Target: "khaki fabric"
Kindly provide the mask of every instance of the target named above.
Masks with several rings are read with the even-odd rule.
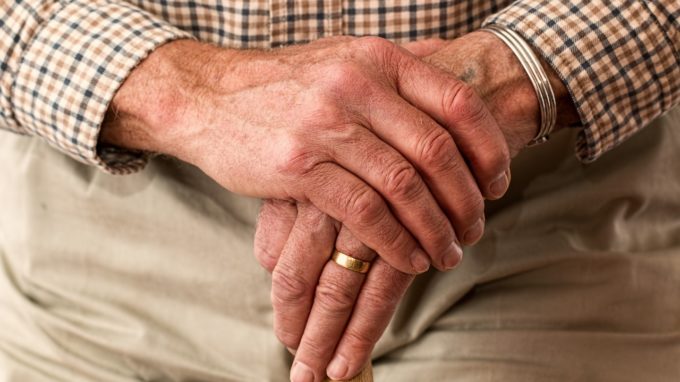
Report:
[[[0,142],[0,382],[63,381],[287,381],[290,358],[276,340],[271,329],[270,278],[252,257],[252,238],[258,201],[227,193],[193,167],[170,159],[155,158],[144,172],[127,176],[111,176],[71,160],[38,140],[1,133]],[[478,245],[468,249],[462,266],[449,273],[430,272],[416,280],[375,352],[374,370],[377,381],[680,381],[680,170],[680,110],[676,109],[595,163],[583,166],[571,154],[576,132],[563,132],[548,144],[528,150],[513,162],[513,184],[507,198],[488,205],[487,233]]]

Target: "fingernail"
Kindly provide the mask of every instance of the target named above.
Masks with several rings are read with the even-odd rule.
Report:
[[[491,196],[497,199],[503,196],[507,190],[509,184],[509,180],[507,172],[504,172],[490,184],[489,189]]]
[[[484,221],[481,217],[473,226],[464,233],[463,237],[463,241],[468,244],[474,243],[480,239],[483,234],[484,226]]]
[[[291,382],[315,382],[315,377],[313,371],[306,365],[300,362],[295,361],[293,365],[290,378]]]
[[[444,256],[443,263],[445,269],[449,270],[454,268],[461,262],[463,255],[462,250],[459,244],[455,241],[451,243]]]
[[[296,349],[295,349],[288,347],[287,346],[287,350],[293,355],[297,354],[296,353]]]
[[[329,365],[327,369],[327,373],[328,377],[334,380],[340,380],[345,379],[348,369],[348,364],[343,357],[339,356],[335,356]]]
[[[430,265],[430,262],[428,257],[421,249],[417,248],[417,249],[413,251],[410,257],[411,264],[414,269],[417,273],[422,273],[428,270]]]

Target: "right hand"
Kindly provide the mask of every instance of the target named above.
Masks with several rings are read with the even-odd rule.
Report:
[[[226,50],[192,41],[175,41],[156,50],[130,76],[115,97],[113,108],[119,116],[102,136],[107,143],[172,155],[196,165],[230,191],[254,197],[309,202],[341,223],[395,268],[410,274],[425,271],[431,263],[443,271],[454,267],[463,255],[459,245],[477,242],[483,231],[483,197],[496,198],[503,194],[492,191],[492,181],[502,178],[509,165],[508,150],[502,133],[483,102],[468,85],[425,63],[403,49],[383,39],[340,37],[320,40],[310,44],[266,52]],[[467,157],[469,168],[455,144],[462,145],[462,152],[486,153]],[[133,126],[132,132],[125,133],[125,126]],[[454,128],[457,143],[451,138]],[[142,104],[139,95],[147,95]]]

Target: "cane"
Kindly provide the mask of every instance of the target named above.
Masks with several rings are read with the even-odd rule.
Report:
[[[366,367],[361,371],[362,372],[353,378],[345,381],[346,382],[373,382],[372,366],[370,362],[370,360]],[[333,382],[333,381],[327,378],[324,382]]]

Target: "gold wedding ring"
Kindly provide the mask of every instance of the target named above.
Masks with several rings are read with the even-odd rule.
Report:
[[[337,250],[335,250],[333,254],[332,259],[335,263],[345,268],[358,273],[367,273],[370,267],[370,262],[366,262],[355,258],[348,255]]]

